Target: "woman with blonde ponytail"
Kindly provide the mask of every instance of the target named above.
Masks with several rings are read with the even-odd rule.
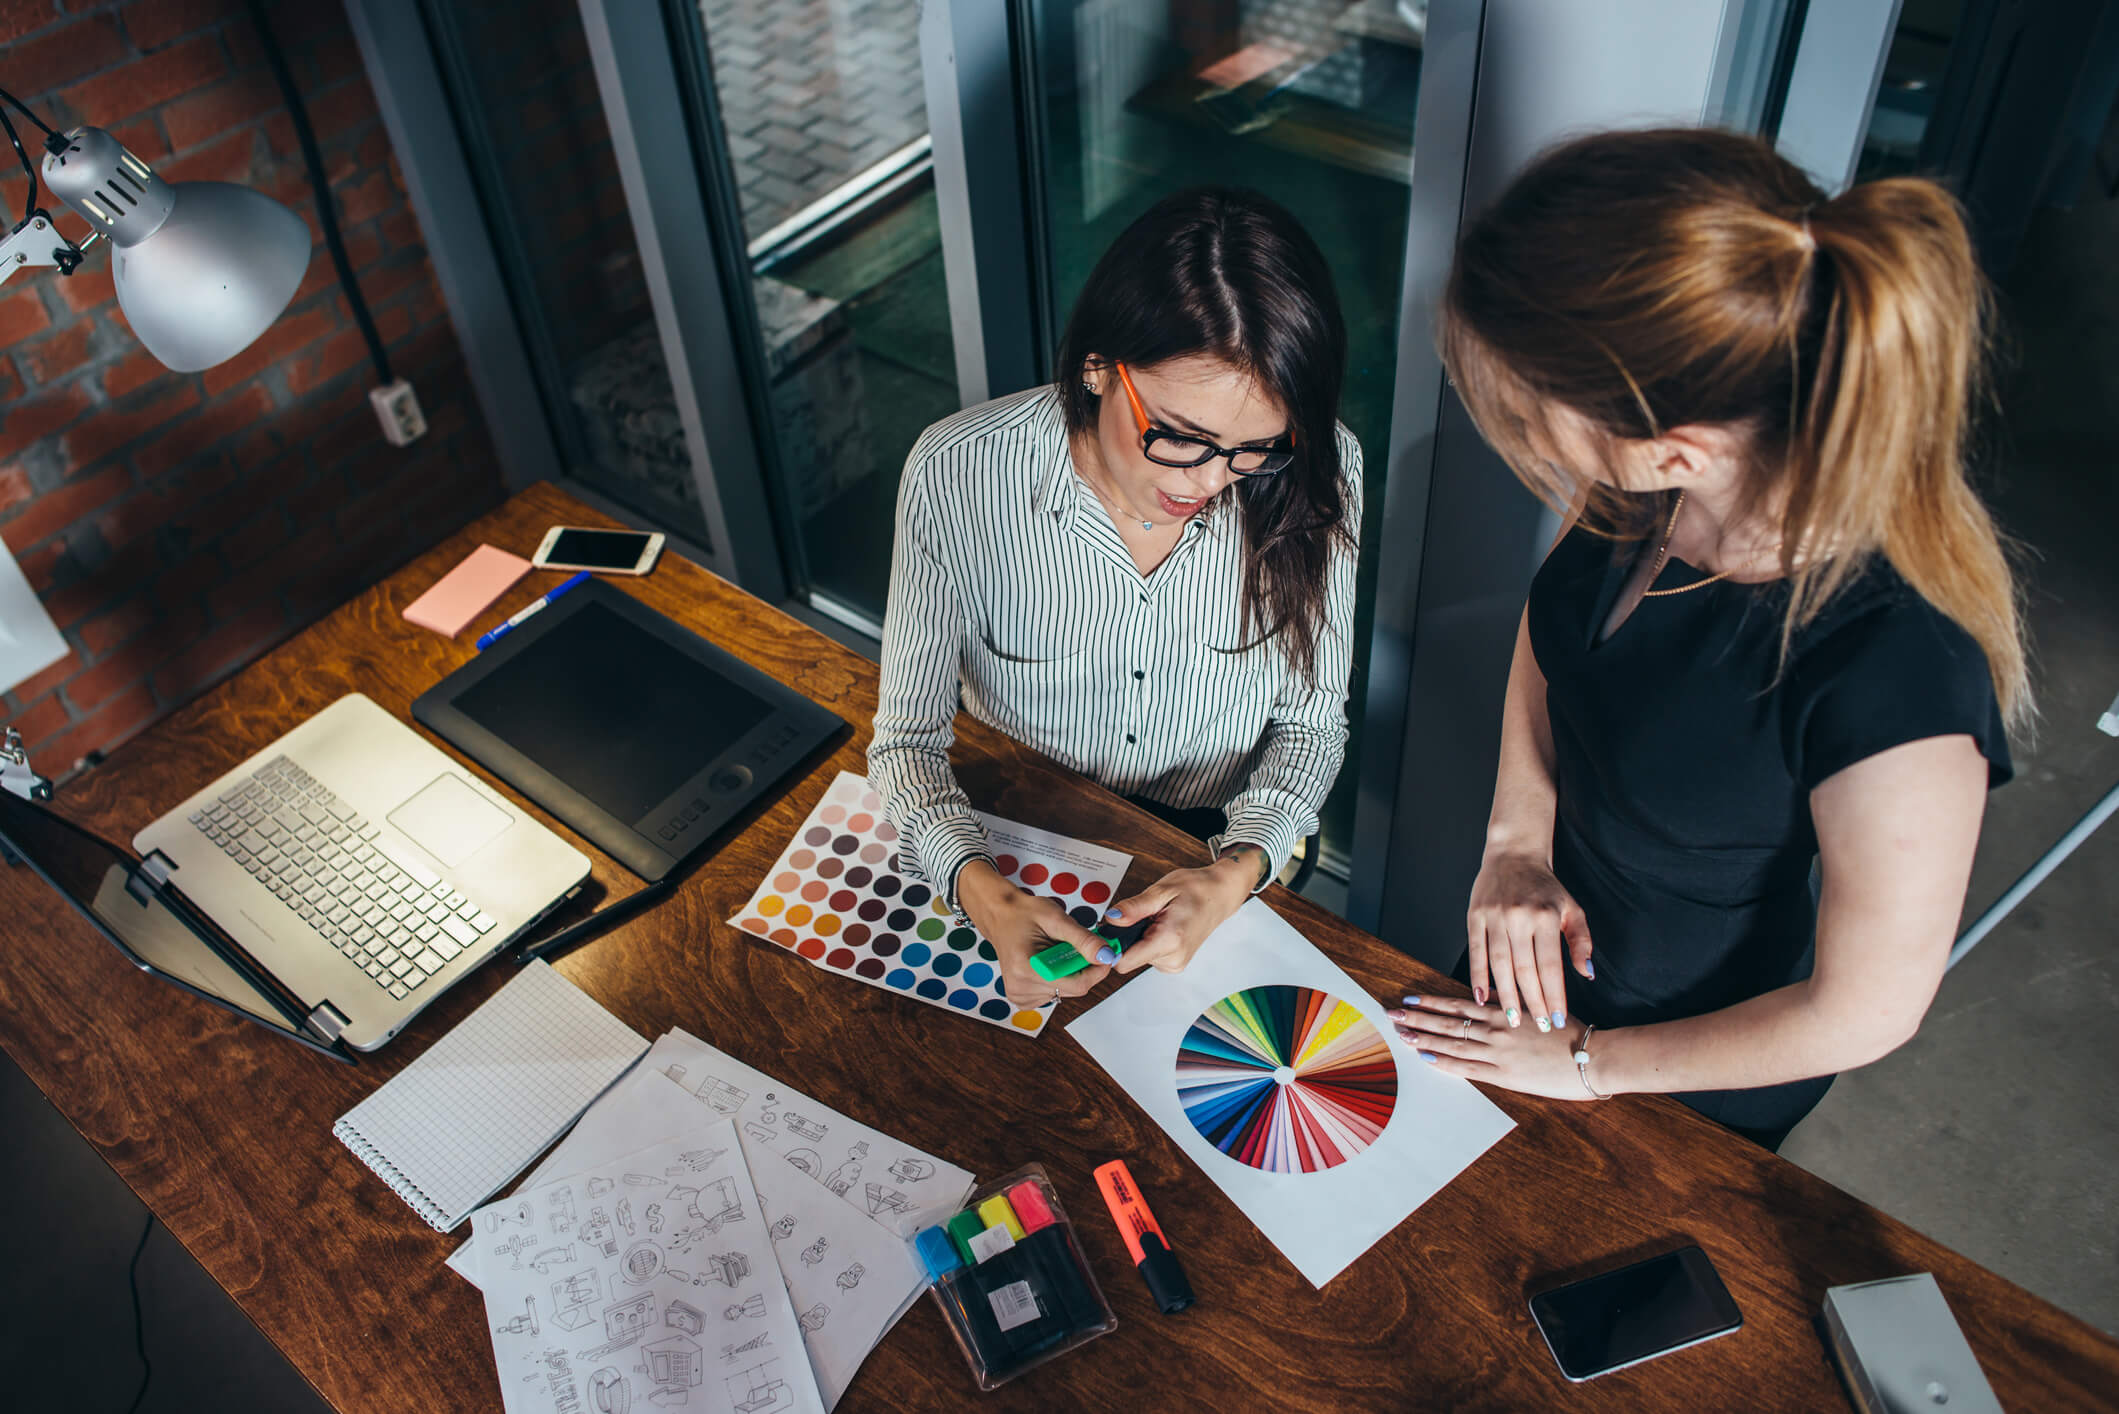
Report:
[[[1990,303],[1956,202],[1919,178],[1864,183],[1832,199],[1761,141],[1690,128],[1601,134],[1562,145],[1535,162],[1463,238],[1438,330],[1451,376],[1485,436],[1529,487],[1566,515],[1566,527],[1535,579],[1515,647],[1486,849],[1467,913],[1470,999],[1412,998],[1393,1016],[1402,1037],[1449,1074],[1567,1099],[1662,1091],[1771,1148],[1816,1104],[1836,1072],[1878,1059],[1914,1034],[1939,984],[1963,899],[1987,791],[2011,774],[2006,728],[2031,712],[2015,589],[1998,534],[1965,475],[1967,426],[1980,391]]]

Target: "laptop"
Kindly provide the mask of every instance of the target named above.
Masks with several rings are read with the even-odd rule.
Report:
[[[320,1049],[370,1051],[386,1042],[454,983],[510,944],[581,886],[590,861],[370,699],[350,693],[201,790],[134,836],[138,858],[26,802],[7,799],[0,834],[137,965]]]

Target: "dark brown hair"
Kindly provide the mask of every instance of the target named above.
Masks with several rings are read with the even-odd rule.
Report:
[[[1066,424],[1076,440],[1094,435],[1101,399],[1084,388],[1082,375],[1091,357],[1145,368],[1188,355],[1209,355],[1247,374],[1286,411],[1294,441],[1294,461],[1275,475],[1239,479],[1233,487],[1245,549],[1242,591],[1244,647],[1275,639],[1304,680],[1314,683],[1317,637],[1327,629],[1325,605],[1330,552],[1335,542],[1353,552],[1359,531],[1345,526],[1346,492],[1335,427],[1346,356],[1346,335],[1331,276],[1319,248],[1290,213],[1258,193],[1239,189],[1201,187],[1167,196],[1130,225],[1102,255],[1077,299],[1057,352],[1055,375]]]
[[[1965,474],[1967,432],[1984,380],[1992,302],[1955,199],[1933,182],[1908,177],[1861,184],[1832,199],[1762,140],[1702,128],[1593,134],[1540,156],[1465,234],[1447,290],[1438,333],[1445,361],[1480,429],[1531,489],[1559,509],[1576,499],[1591,530],[1636,538],[1668,512],[1668,501],[1595,484],[1577,485],[1542,459],[1536,445],[1554,446],[1552,409],[1572,409],[1607,443],[1658,438],[1673,427],[1705,424],[1742,428],[1751,440],[1750,508],[1778,504],[1782,572],[1790,586],[1782,646],[1879,553],[1925,599],[1964,628],[1983,647],[1999,699],[2011,721],[2023,722],[2030,702],[2015,583],[1997,532]]]

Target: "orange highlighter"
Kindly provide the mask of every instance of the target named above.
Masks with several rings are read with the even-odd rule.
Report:
[[[1184,1273],[1124,1161],[1116,1159],[1094,1170],[1099,1189],[1143,1280],[1162,1313],[1173,1314],[1189,1307],[1196,1300]]]

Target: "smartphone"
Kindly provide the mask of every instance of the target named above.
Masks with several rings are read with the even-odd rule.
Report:
[[[664,534],[577,527],[557,526],[548,531],[531,560],[536,569],[588,570],[611,574],[644,575],[653,567],[664,543]]]
[[[1532,1296],[1529,1304],[1534,1319],[1566,1378],[1581,1382],[1740,1329],[1742,1316],[1705,1253],[1695,1244]]]

